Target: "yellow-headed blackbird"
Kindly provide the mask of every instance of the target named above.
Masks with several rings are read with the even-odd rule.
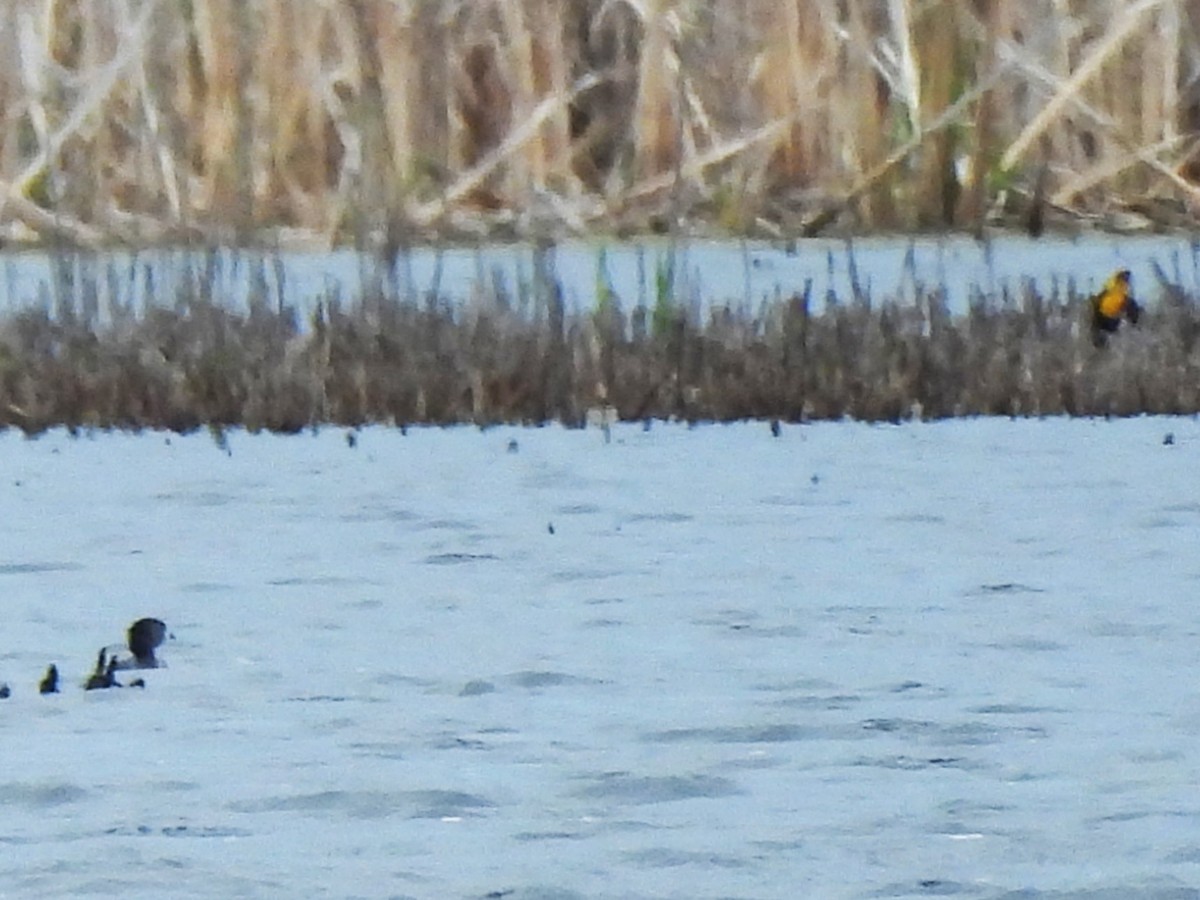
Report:
[[[1106,282],[1103,288],[1091,298],[1091,319],[1093,342],[1098,346],[1102,346],[1106,343],[1108,335],[1117,332],[1123,318],[1136,326],[1141,312],[1141,307],[1132,295],[1130,271],[1123,269],[1114,273]]]

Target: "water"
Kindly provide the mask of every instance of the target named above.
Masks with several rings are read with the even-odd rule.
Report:
[[[786,427],[775,440],[765,425],[616,427],[610,444],[595,430],[366,429],[353,448],[337,430],[299,438],[230,433],[227,454],[205,435],[0,436],[4,533],[0,578],[7,601],[0,676],[14,691],[0,706],[0,895],[161,897],[866,898],[1179,898],[1200,896],[1200,695],[1190,675],[1197,660],[1200,512],[1197,421],[1150,418],[1109,422],[976,420],[888,427],[833,423]],[[174,632],[144,690],[81,692],[96,650],[143,614],[163,617]],[[40,698],[35,683],[51,660],[64,672],[63,694]]]
[[[972,291],[1019,294],[1026,281],[1046,292],[1072,284],[1080,291],[1093,292],[1116,267],[1130,268],[1138,294],[1152,306],[1158,290],[1156,269],[1191,292],[1200,292],[1200,256],[1194,243],[1179,237],[1095,235],[1077,239],[1030,239],[1003,235],[983,244],[964,237],[916,239],[806,240],[787,248],[757,242],[711,241],[607,245],[599,242],[569,242],[557,248],[553,265],[568,306],[581,310],[594,307],[598,280],[607,281],[626,308],[655,303],[657,272],[671,270],[675,296],[691,304],[730,303],[749,307],[811,287],[814,307],[819,307],[830,290],[845,301],[859,288],[875,298],[911,299],[917,285],[944,288],[952,310],[964,311]],[[5,254],[0,282],[0,306],[12,308],[62,296],[83,303],[89,279],[99,283],[98,296],[142,304],[155,296],[168,303],[186,283],[211,282],[217,296],[242,304],[253,289],[286,302],[305,314],[326,296],[358,297],[379,279],[376,267],[351,252],[255,254],[220,251],[208,256],[172,251],[146,251],[65,258],[56,265],[43,253]],[[477,248],[416,248],[401,257],[389,289],[411,298],[433,294],[462,303],[481,291],[490,296],[496,288],[515,299],[528,295],[534,278],[533,254],[528,246],[489,245]]]

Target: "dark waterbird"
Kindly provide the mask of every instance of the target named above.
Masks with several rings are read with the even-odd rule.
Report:
[[[4,684],[0,684],[0,699],[7,699],[11,696],[11,691],[10,686],[6,683],[2,683]]]
[[[165,664],[155,657],[155,651],[170,635],[164,622],[155,618],[143,618],[134,622],[127,630],[127,645],[133,659],[118,661],[117,666],[118,670],[159,668]]]

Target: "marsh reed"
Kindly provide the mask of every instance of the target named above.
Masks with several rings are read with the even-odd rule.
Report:
[[[694,229],[773,236],[841,230],[981,228],[990,223],[1042,226],[1079,220],[1117,227],[1190,224],[1199,198],[1200,7],[1181,0],[470,0],[0,0],[0,227],[8,238],[92,246],[103,243],[301,241],[318,245],[374,242],[392,246],[432,237]]]
[[[533,280],[520,294],[481,285],[469,301],[405,295],[382,270],[360,296],[342,296],[334,289],[314,300],[303,317],[290,305],[281,282],[251,275],[256,287],[240,309],[217,294],[212,268],[201,268],[168,296],[154,288],[139,306],[120,300],[123,275],[100,258],[61,260],[62,283],[45,287],[42,301],[0,318],[0,428],[15,427],[33,435],[57,425],[75,429],[264,430],[292,432],[325,426],[562,423],[581,427],[588,419],[722,421],[752,418],[800,422],[844,418],[889,422],[962,416],[1193,414],[1200,412],[1200,302],[1160,276],[1160,297],[1135,328],[1126,326],[1101,349],[1091,342],[1088,299],[1065,288],[974,295],[967,312],[950,315],[941,289],[920,287],[903,299],[872,296],[867,290],[816,299],[807,289],[758,303],[681,300],[662,279],[656,296],[630,306],[612,292],[600,292],[592,310],[568,310],[553,270],[553,247],[538,249]]]

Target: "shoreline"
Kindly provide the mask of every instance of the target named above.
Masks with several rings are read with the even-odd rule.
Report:
[[[0,315],[0,426],[35,434],[61,425],[70,429],[263,430],[293,433],[319,426],[561,423],[576,428],[589,422],[681,420],[691,423],[755,419],[790,422],[849,419],[884,422],[990,415],[1094,417],[1200,413],[1200,295],[1164,282],[1159,299],[1135,327],[1125,325],[1101,348],[1092,345],[1088,296],[1069,283],[1044,292],[1031,285],[975,297],[964,313],[951,312],[944,292],[914,286],[911,299],[874,296],[869,287],[819,299],[810,287],[760,303],[698,305],[656,272],[653,293],[635,304],[602,290],[587,308],[568,308],[552,268],[535,260],[527,294],[481,293],[464,305],[433,295],[402,298],[381,279],[355,296],[331,293],[302,313],[281,294],[253,294],[245,309],[232,309],[211,270],[208,280],[186,280],[170,294],[152,293],[143,309],[101,287],[121,274],[80,271],[75,295]]]
[[[1159,222],[1143,218],[1118,217],[1096,224],[1082,219],[1043,230],[1034,236],[1018,223],[990,225],[983,229],[828,229],[819,234],[803,235],[772,227],[752,233],[726,231],[710,221],[693,220],[670,229],[620,229],[599,227],[584,232],[546,230],[518,231],[503,227],[491,228],[481,221],[480,227],[412,232],[399,241],[382,230],[331,241],[328,235],[296,228],[264,227],[238,236],[232,228],[172,234],[164,230],[152,239],[131,241],[117,233],[98,236],[96,241],[77,243],[68,240],[46,239],[27,233],[20,236],[0,234],[0,253],[77,252],[204,251],[326,253],[352,250],[382,256],[411,249],[472,249],[480,247],[517,247],[533,245],[695,243],[745,243],[785,247],[809,242],[936,241],[970,240],[979,244],[1014,238],[1047,243],[1082,241],[1090,238],[1181,239],[1200,241],[1200,222],[1192,224]]]

